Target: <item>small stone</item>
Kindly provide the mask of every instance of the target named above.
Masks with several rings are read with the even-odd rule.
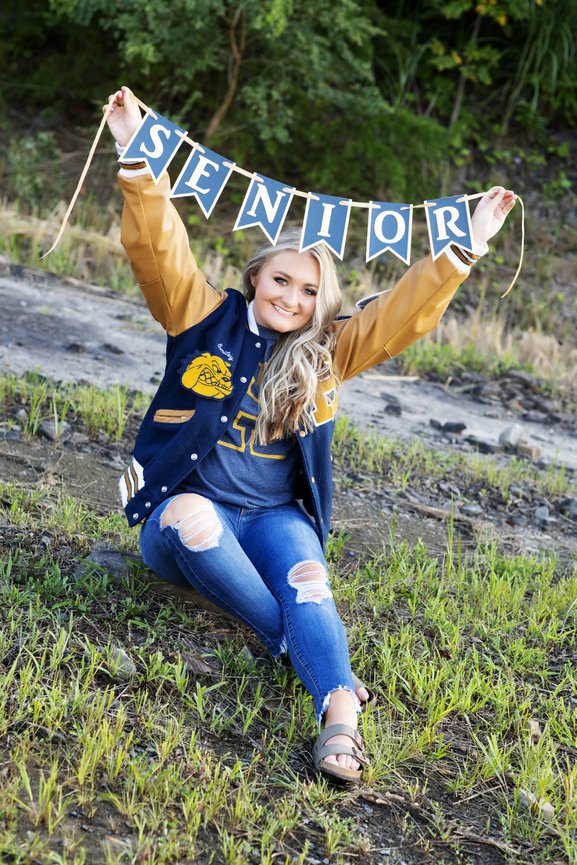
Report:
[[[110,672],[113,677],[122,680],[130,680],[136,675],[137,669],[134,663],[128,654],[123,649],[112,647],[110,650]]]
[[[537,446],[528,445],[523,443],[517,445],[516,452],[517,450],[518,455],[526,457],[533,462],[537,462],[541,456],[541,449]]]
[[[519,424],[512,424],[501,431],[499,438],[500,443],[507,448],[516,449],[520,443],[524,442],[526,438],[525,429]]]
[[[76,578],[81,578],[92,571],[97,570],[104,570],[116,579],[123,580],[131,577],[131,568],[129,563],[123,554],[112,547],[102,542],[97,542],[90,551],[75,573]]]
[[[529,719],[526,724],[526,728],[529,732],[531,741],[536,742],[540,739],[542,735],[542,731],[539,722],[535,719]]]
[[[28,415],[25,409],[24,408],[20,408],[15,414],[16,418],[23,423],[26,423],[28,420]]]
[[[535,519],[539,521],[544,521],[548,520],[549,516],[549,509],[547,505],[540,505],[535,509],[534,514]]]
[[[401,417],[402,413],[402,409],[400,403],[388,403],[384,409],[384,414],[392,416]]]
[[[561,502],[560,509],[568,518],[573,520],[577,520],[577,498],[566,498]]]
[[[469,503],[464,505],[460,508],[460,512],[468,516],[477,516],[482,514],[483,510],[479,504],[473,503]]]
[[[120,348],[114,345],[109,343],[106,343],[101,347],[105,350],[111,353],[115,354],[120,355],[124,354],[124,351]]]
[[[72,430],[70,424],[65,421],[58,423],[52,419],[42,421],[39,426],[39,431],[50,440],[55,442],[68,440],[72,434]]]
[[[443,423],[442,428],[443,432],[450,433],[459,433],[463,432],[467,428],[465,423],[453,421]]]
[[[83,344],[73,342],[66,346],[66,351],[77,354],[86,354],[86,346]]]

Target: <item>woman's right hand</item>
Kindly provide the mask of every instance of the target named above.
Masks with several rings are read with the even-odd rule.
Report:
[[[107,105],[103,106],[103,113],[111,105],[110,111],[107,118],[107,122],[111,132],[120,147],[125,147],[140,124],[142,119],[141,113],[137,103],[132,97],[130,89],[126,86],[122,86],[120,90],[110,96]]]

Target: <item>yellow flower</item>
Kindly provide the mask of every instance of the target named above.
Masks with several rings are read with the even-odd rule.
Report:
[[[498,22],[501,26],[505,26],[505,25],[507,21],[507,17],[506,15],[502,15],[497,18]]]

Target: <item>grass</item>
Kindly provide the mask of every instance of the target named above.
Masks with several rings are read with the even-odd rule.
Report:
[[[577,862],[576,676],[575,672],[577,572],[574,561],[558,561],[552,552],[538,557],[505,556],[495,543],[480,543],[467,555],[460,551],[456,528],[450,522],[444,551],[392,542],[380,556],[350,557],[346,532],[331,538],[328,555],[335,598],[347,628],[354,669],[377,689],[379,703],[361,722],[372,764],[359,791],[339,790],[312,773],[309,752],[315,728],[313,704],[289,668],[270,660],[248,631],[222,617],[152,593],[137,567],[120,579],[85,561],[96,540],[120,549],[137,549],[137,536],[117,511],[103,515],[51,485],[30,488],[5,480],[0,487],[0,855],[5,863],[205,863],[382,862],[399,862]],[[537,487],[549,496],[575,494],[574,484],[560,468],[542,472],[517,460],[501,466],[488,457],[448,457],[361,434],[342,420],[337,427],[335,458],[340,478],[359,474],[399,488],[454,478],[506,497],[512,483]],[[20,381],[2,379],[5,411],[41,403],[43,411],[87,428],[92,409],[73,389],[59,389],[33,375]],[[94,422],[94,437],[116,439],[119,392],[107,394],[114,425],[104,434],[102,421]]]

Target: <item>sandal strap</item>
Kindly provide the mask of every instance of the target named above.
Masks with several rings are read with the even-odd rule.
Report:
[[[350,755],[364,765],[369,765],[369,761],[364,754],[364,748],[362,740],[356,729],[344,724],[335,724],[323,729],[315,741],[313,748],[313,758],[315,766],[318,770],[320,762],[330,755]],[[353,741],[352,745],[334,743],[332,744],[326,744],[328,739],[338,735],[346,735]]]

